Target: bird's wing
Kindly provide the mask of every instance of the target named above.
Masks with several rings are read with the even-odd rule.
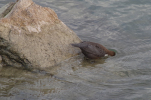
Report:
[[[92,54],[99,57],[103,57],[105,55],[105,51],[99,47],[100,46],[94,45],[88,44],[88,45],[82,48],[81,49],[85,52],[90,53],[88,54]]]

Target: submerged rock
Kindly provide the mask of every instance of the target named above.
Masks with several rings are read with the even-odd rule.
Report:
[[[63,22],[59,20],[55,12],[51,9],[46,7],[42,7],[36,4],[31,0],[17,0],[17,2],[13,4],[9,4],[7,8],[1,12],[1,16],[0,23],[0,54],[2,58],[2,62],[3,64],[9,66],[7,65],[18,67],[38,67],[43,68],[53,66],[73,56],[77,55],[80,51],[79,49],[76,49],[69,44],[75,42],[77,43],[81,41],[75,33],[66,26]]]

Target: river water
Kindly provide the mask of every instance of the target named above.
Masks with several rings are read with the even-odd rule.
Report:
[[[108,48],[116,50],[117,52],[116,56],[112,57],[104,58],[93,63],[85,60],[81,57],[77,57],[77,59],[71,59],[51,69],[48,75],[45,71],[37,72],[32,72],[15,68],[5,67],[7,68],[0,68],[0,100],[151,100],[151,23],[151,0],[63,0],[33,0],[39,5],[52,8],[57,14],[59,18],[83,40],[96,42],[101,44]],[[14,0],[0,0],[0,8],[7,3]]]

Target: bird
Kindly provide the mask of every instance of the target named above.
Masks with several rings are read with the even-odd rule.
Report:
[[[109,50],[102,45],[98,43],[91,42],[87,41],[82,41],[84,42],[77,43],[73,43],[71,44],[72,46],[80,48],[82,52],[86,57],[86,58],[91,59],[98,59],[106,56],[107,55],[111,56],[115,56],[116,53],[113,51]]]

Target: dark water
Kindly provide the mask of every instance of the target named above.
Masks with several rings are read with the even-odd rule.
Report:
[[[49,75],[44,72],[34,73],[24,70],[13,68],[0,68],[0,100],[151,100],[151,38],[151,0],[63,0],[34,0],[38,5],[49,7],[53,9],[61,20],[78,35],[81,39],[100,43],[108,48],[114,49],[118,52],[116,56],[100,60],[92,64],[80,58],[77,60],[70,59],[72,60],[63,63],[50,71],[54,76]],[[12,0],[0,0],[0,8],[7,3]]]

